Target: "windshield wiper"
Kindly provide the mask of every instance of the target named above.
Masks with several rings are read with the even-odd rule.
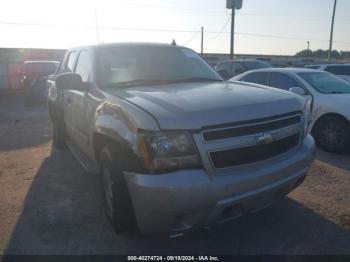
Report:
[[[222,82],[225,80],[211,78],[199,77],[193,77],[195,78],[190,78],[175,80],[171,82],[174,83],[180,83],[197,82]]]

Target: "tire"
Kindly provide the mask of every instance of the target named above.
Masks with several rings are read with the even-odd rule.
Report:
[[[65,139],[65,135],[63,131],[56,122],[55,124],[54,122],[53,127],[53,147],[57,149],[65,149],[66,147]]]
[[[113,144],[109,144],[103,148],[100,157],[99,166],[100,164],[100,172],[102,177],[102,181],[104,197],[104,207],[108,218],[116,233],[121,233],[129,230],[135,227],[135,218],[131,201],[127,185],[122,171],[123,169],[122,162],[118,156],[120,155]]]
[[[320,122],[316,124],[314,135],[315,133],[315,139],[318,146],[326,151],[336,153],[342,153],[346,152],[349,148],[350,142],[350,123],[344,119],[334,116],[330,116],[320,120]]]

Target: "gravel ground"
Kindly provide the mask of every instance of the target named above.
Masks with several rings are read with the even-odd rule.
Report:
[[[345,254],[350,254],[350,156],[334,155],[319,151],[315,162],[304,184],[291,194],[283,201],[261,212],[238,219],[233,222],[208,231],[201,230],[177,239],[159,238],[146,238],[135,232],[117,236],[113,232],[103,212],[102,199],[98,178],[83,171],[69,151],[56,151],[51,149],[51,128],[45,107],[23,107],[20,95],[1,95],[0,100],[0,254],[187,254]]]

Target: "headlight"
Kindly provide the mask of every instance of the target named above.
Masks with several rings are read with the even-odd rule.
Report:
[[[186,132],[168,131],[170,132],[148,132],[140,133],[138,138],[139,144],[139,150],[144,163],[145,168],[154,172],[162,172],[180,169],[191,168],[198,168],[202,165],[192,138],[190,134]]]
[[[308,134],[310,122],[311,121],[312,107],[312,97],[306,97],[305,101],[304,114],[304,137]]]

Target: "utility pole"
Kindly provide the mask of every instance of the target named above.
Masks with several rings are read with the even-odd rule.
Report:
[[[230,52],[230,59],[233,60],[234,56],[234,34],[235,18],[235,7],[232,8],[231,19],[231,35]]]
[[[203,25],[201,28],[201,55],[203,55],[203,51],[204,39],[204,34]]]
[[[234,36],[235,18],[235,9],[241,9],[242,7],[242,1],[244,0],[226,0],[226,7],[227,9],[231,9],[232,13],[231,14],[231,34],[230,53],[230,59],[232,60],[234,56]]]
[[[307,44],[308,56],[310,56],[310,41],[307,41]]]
[[[331,57],[332,48],[333,40],[333,34],[334,26],[335,14],[336,10],[337,0],[334,0],[334,5],[333,10],[332,21],[331,28],[330,41],[328,55],[328,61],[330,61]]]

